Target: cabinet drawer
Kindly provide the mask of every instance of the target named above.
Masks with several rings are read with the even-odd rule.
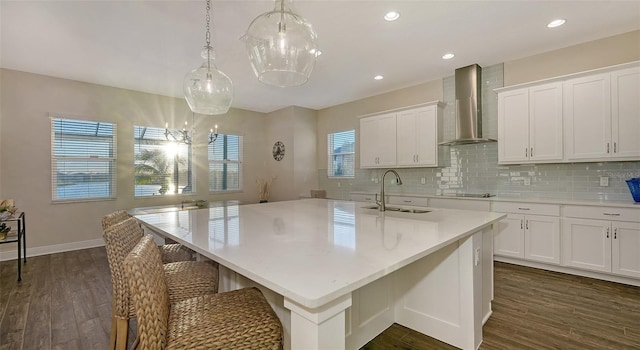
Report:
[[[564,216],[567,217],[594,219],[617,221],[640,222],[640,209],[627,208],[605,207],[579,206],[564,206]]]
[[[362,202],[375,202],[375,194],[350,194],[350,199],[351,201]]]
[[[396,196],[392,195],[390,196],[389,197],[388,204],[399,205],[424,206],[428,206],[428,198],[422,197],[400,196]]]
[[[474,200],[455,199],[445,198],[431,198],[429,203],[431,207],[437,208],[452,209],[468,210],[483,211],[490,211],[490,201]]]
[[[511,213],[530,214],[535,215],[560,216],[560,206],[552,204],[524,203],[512,202],[492,202],[492,211],[497,212]]]

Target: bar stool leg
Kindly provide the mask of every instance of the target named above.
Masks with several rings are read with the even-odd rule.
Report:
[[[112,316],[111,329],[110,337],[109,350],[115,350],[116,345],[117,327],[117,321],[116,317]]]
[[[117,318],[116,347],[117,350],[126,350],[127,348],[128,334],[128,319],[125,319]]]

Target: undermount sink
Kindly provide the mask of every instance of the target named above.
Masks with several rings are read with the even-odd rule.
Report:
[[[385,211],[392,211],[408,213],[414,213],[418,214],[427,213],[431,212],[429,210],[415,209],[411,209],[395,207],[391,207],[387,206]],[[379,207],[377,206],[366,206],[362,208],[365,209],[379,209]]]

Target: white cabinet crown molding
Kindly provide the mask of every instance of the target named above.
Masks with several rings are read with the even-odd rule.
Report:
[[[392,109],[379,111],[361,115],[355,117],[359,119],[369,117],[373,117],[378,115],[390,113],[395,113],[411,109],[430,106],[436,106],[442,108],[446,107],[446,103],[441,101],[437,100],[413,105],[400,107]]]
[[[497,93],[522,88],[526,88],[548,83],[556,82],[598,74],[605,73],[610,73],[614,71],[626,69],[640,66],[640,60],[620,64],[584,71],[539,80],[493,89],[493,91]]]

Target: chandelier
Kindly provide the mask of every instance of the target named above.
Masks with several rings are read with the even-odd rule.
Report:
[[[183,128],[178,130],[168,128],[168,123],[165,123],[165,131],[164,133],[166,140],[179,143],[190,145],[193,143],[193,137],[196,131],[192,129],[188,129],[188,123],[189,122],[185,121]],[[218,125],[216,124],[214,128],[210,129],[208,139],[208,143],[210,144],[216,141],[218,137]],[[194,114],[192,111],[192,125],[194,125]]]
[[[186,74],[183,84],[185,98],[191,110],[196,113],[210,115],[214,115],[225,114],[229,110],[233,96],[233,85],[231,79],[224,73],[216,68],[214,61],[215,57],[215,53],[211,44],[210,24],[211,18],[210,14],[211,4],[211,0],[206,0],[206,45],[200,55],[204,61],[201,66]]]
[[[249,26],[246,33],[243,37],[253,70],[260,81],[266,84],[281,87],[296,86],[306,83],[315,65],[316,59],[319,54],[317,36],[310,23],[300,16],[294,13],[289,0],[275,0],[275,6],[272,11],[264,13],[253,20]]]

